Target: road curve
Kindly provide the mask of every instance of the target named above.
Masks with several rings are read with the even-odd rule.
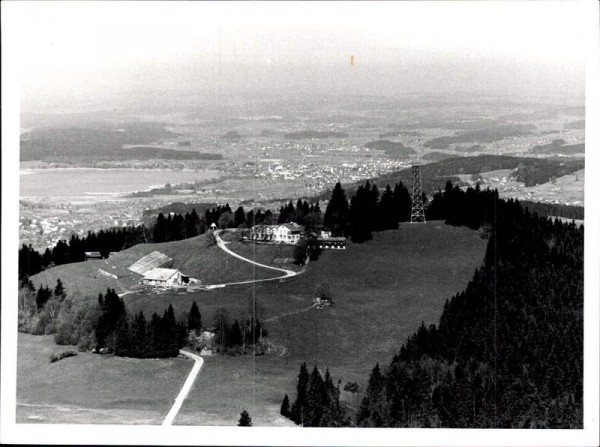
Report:
[[[212,286],[217,287],[228,285],[241,284],[245,284],[257,282],[273,281],[293,277],[297,275],[302,272],[297,272],[290,270],[284,269],[263,264],[254,261],[250,259],[244,257],[230,250],[226,246],[227,242],[223,241],[220,237],[220,230],[216,230],[214,234],[218,247],[224,251],[232,256],[260,267],[277,271],[283,273],[283,276],[272,278],[255,280],[251,280],[232,283],[220,285]]]
[[[204,361],[203,358],[196,354],[184,350],[180,350],[180,353],[194,360],[194,364],[185,382],[176,398],[174,403],[164,420],[162,424],[164,426],[170,426],[177,415],[194,382],[203,365]]]

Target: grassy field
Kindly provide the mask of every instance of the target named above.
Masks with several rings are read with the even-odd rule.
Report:
[[[191,361],[185,358],[163,359],[130,359],[83,353],[50,364],[49,360],[51,353],[77,349],[69,346],[55,346],[52,336],[36,336],[19,333],[18,342],[17,387],[17,423],[24,423],[146,424],[160,424],[168,412],[192,365]]]
[[[267,323],[269,339],[273,344],[287,348],[285,356],[241,357],[212,357],[207,359],[201,378],[188,397],[176,422],[180,424],[235,424],[241,410],[247,408],[257,425],[279,425],[283,423],[277,411],[285,393],[293,394],[300,363],[306,361],[310,369],[316,363],[321,369],[329,368],[335,381],[357,381],[364,390],[370,371],[376,362],[387,364],[403,342],[422,323],[437,323],[445,300],[465,287],[483,258],[486,243],[476,233],[464,228],[449,227],[437,221],[423,225],[402,225],[400,230],[374,234],[374,240],[362,245],[349,244],[347,251],[325,251],[317,262],[310,264],[305,274],[287,283],[264,283],[254,287],[255,296],[266,307],[265,318],[293,308],[297,313]],[[334,308],[300,312],[310,305],[316,288],[322,282],[328,283],[334,294]],[[232,312],[241,311],[252,290],[239,289],[238,307],[234,291],[223,291],[220,299]],[[211,311],[209,303],[202,301],[198,303],[203,314]]]
[[[216,284],[281,276],[278,272],[257,267],[229,255],[217,247],[208,233],[200,236],[181,241],[156,244],[141,244],[114,254],[107,260],[93,260],[54,267],[31,277],[36,286],[43,285],[54,286],[58,277],[62,280],[68,293],[95,297],[99,293],[105,292],[108,287],[113,288],[119,293],[128,290],[141,276],[130,272],[127,268],[141,258],[154,251],[158,251],[174,259],[161,267],[176,268],[205,284]],[[273,256],[264,255],[269,249],[258,250],[257,260],[268,262],[281,254],[289,252],[290,246],[284,249],[268,245],[273,248]],[[99,268],[117,276],[116,280],[98,273]],[[237,246],[247,245],[233,241],[230,246],[233,251],[237,251]],[[290,256],[282,254],[283,257]]]
[[[279,405],[286,392],[292,399],[300,362],[307,362],[310,369],[315,363],[323,370],[328,367],[335,381],[356,381],[364,390],[370,371],[376,362],[387,364],[406,338],[416,330],[423,320],[424,324],[437,323],[445,300],[464,289],[483,259],[486,243],[477,233],[467,229],[447,226],[440,222],[430,222],[424,225],[402,224],[399,230],[375,233],[372,241],[360,245],[349,243],[347,250],[325,250],[318,261],[310,263],[304,273],[287,282],[274,282],[235,286],[216,290],[182,294],[174,292],[150,296],[130,294],[123,297],[130,311],[161,312],[171,303],[177,313],[188,311],[193,301],[198,303],[205,326],[211,325],[215,308],[222,306],[228,310],[232,319],[243,317],[250,301],[258,300],[264,310],[262,317],[269,332],[268,341],[280,348],[283,355],[228,357],[206,357],[206,363],[174,423],[192,425],[235,425],[243,408],[247,409],[256,425],[285,425],[290,423],[279,416]],[[231,249],[244,255],[253,254],[260,263],[283,258],[286,253],[270,251],[267,245],[256,247],[235,241],[228,244]],[[317,287],[325,282],[332,291],[334,307],[322,310],[309,309]],[[172,251],[160,250],[175,258],[177,248],[173,246]],[[78,356],[58,363],[86,359]],[[115,359],[125,365],[129,360]],[[95,365],[100,372],[104,365]],[[68,386],[67,382],[60,382],[62,387]],[[19,402],[29,403],[19,396]],[[129,374],[124,366],[124,375]]]

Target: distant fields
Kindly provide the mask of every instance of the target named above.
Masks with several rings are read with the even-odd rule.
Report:
[[[324,251],[318,261],[309,264],[305,273],[287,282],[275,282],[229,287],[208,292],[186,293],[167,293],[160,295],[126,295],[124,299],[130,311],[161,312],[171,303],[177,314],[189,310],[192,302],[197,301],[205,326],[211,326],[215,308],[222,306],[229,310],[231,320],[244,317],[249,301],[258,300],[264,310],[261,316],[269,332],[267,340],[286,354],[255,357],[207,357],[204,367],[174,424],[191,425],[214,424],[236,425],[241,409],[246,408],[257,425],[288,425],[279,415],[279,406],[285,393],[293,393],[300,363],[306,361],[310,368],[317,363],[322,370],[329,366],[335,382],[357,381],[363,391],[370,371],[377,361],[386,365],[405,339],[416,330],[423,320],[425,324],[437,323],[446,299],[463,290],[483,259],[486,242],[477,233],[464,228],[451,227],[439,222],[430,222],[424,225],[402,224],[399,230],[374,233],[374,240],[358,245],[350,243],[345,251]],[[244,255],[254,252],[260,263],[283,256],[282,247],[256,246],[256,251],[249,245],[232,241],[229,248]],[[319,283],[327,283],[333,293],[334,308],[322,310],[305,310],[311,303]],[[196,262],[219,264],[211,247],[203,237],[186,241],[199,253],[206,252]],[[185,241],[180,241],[164,252],[170,256],[185,256]],[[32,347],[25,345],[18,355],[27,356]],[[86,359],[80,356],[56,363]],[[128,363],[127,359],[112,359],[116,362]],[[140,394],[139,398],[143,403],[147,394]],[[139,407],[135,399],[131,403],[132,408]],[[153,246],[143,252],[159,249]],[[85,353],[88,358],[100,357]],[[132,250],[126,256],[134,258]],[[57,404],[64,401],[57,396]]]

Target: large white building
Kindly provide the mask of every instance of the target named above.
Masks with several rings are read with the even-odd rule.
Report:
[[[255,241],[268,242],[283,243],[295,245],[300,241],[303,233],[303,227],[293,222],[289,223],[276,225],[256,225],[251,228],[251,240]]]

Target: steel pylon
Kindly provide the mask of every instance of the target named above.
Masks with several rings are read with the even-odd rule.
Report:
[[[412,188],[412,201],[411,216],[410,223],[426,223],[422,194],[421,180],[420,165],[414,165],[412,168],[413,183]]]

